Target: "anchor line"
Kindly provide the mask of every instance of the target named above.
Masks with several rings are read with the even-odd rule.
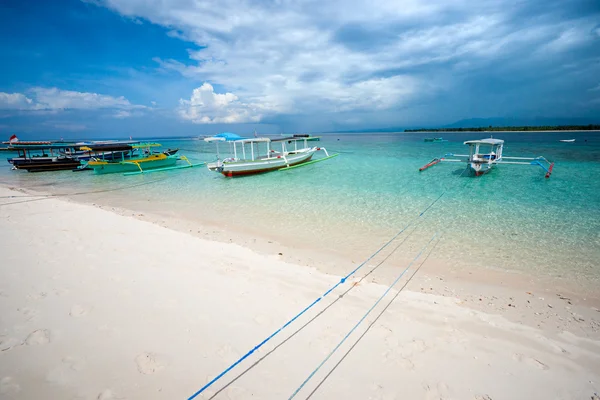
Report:
[[[440,200],[453,186],[447,188],[435,199],[416,217],[364,261],[353,270],[343,277],[334,285],[279,328],[261,342],[251,349],[208,382],[188,398],[188,400],[193,400],[243,361],[249,357],[255,352],[295,321],[333,291],[339,286],[345,283],[347,279],[353,275],[378,254],[386,248],[406,230],[416,222]],[[460,176],[461,176],[468,170],[466,168]]]
[[[44,195],[18,195],[4,196],[0,197],[1,198],[14,198],[25,197],[31,199],[18,201],[7,203],[0,203],[0,207],[3,206],[15,204],[24,203],[43,200],[54,198],[73,196],[81,195],[102,193],[122,190],[151,184],[166,180],[169,177],[165,177],[147,182],[140,183],[113,188],[91,191],[78,192],[70,193],[50,194]]]
[[[319,383],[307,397],[306,400],[310,399],[337,368],[357,345],[379,319],[392,304],[395,300],[411,281],[428,259],[441,240],[441,234],[440,237],[433,246],[425,258],[403,285],[390,300],[380,312],[367,327],[365,330],[327,374]]]
[[[371,307],[334,348],[308,376],[292,394],[289,398],[289,400],[293,399],[298,393],[313,377],[318,371],[335,353],[350,336],[384,298],[404,275],[416,260],[418,260],[424,251],[435,238],[437,235],[437,231],[419,252],[416,256],[377,300]]]
[[[416,230],[416,227],[382,260],[365,274],[355,283],[348,288],[341,294],[337,297],[317,314],[304,324],[271,350],[243,371],[212,395],[209,399],[213,399],[221,392],[261,362],[295,336],[307,326],[318,318],[323,314],[331,307],[353,290],[353,289],[382,265],[397,251]]]

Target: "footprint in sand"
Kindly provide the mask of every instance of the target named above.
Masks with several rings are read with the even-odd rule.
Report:
[[[3,377],[0,381],[0,394],[11,395],[18,393],[21,389],[20,385],[11,377]]]
[[[50,331],[45,329],[40,329],[42,330],[38,330],[31,332],[27,338],[26,337],[25,344],[28,345],[41,345],[50,343]]]
[[[450,393],[449,386],[442,382],[435,384],[422,384],[425,391],[425,400],[442,400],[449,399]]]
[[[492,400],[492,398],[490,396],[486,395],[478,395],[476,396],[475,396],[474,400]]]
[[[91,308],[80,305],[73,305],[71,308],[69,315],[75,318],[82,317],[86,315],[87,315]]]
[[[137,366],[139,372],[143,374],[153,374],[163,369],[164,367],[159,361],[156,354],[146,352],[148,353],[143,353],[138,355],[135,359]]]
[[[20,312],[24,315],[27,321],[30,321],[34,319],[39,313],[39,311],[35,309],[27,307],[26,307],[18,309],[19,313]]]
[[[517,353],[513,355],[513,359],[514,359],[520,362],[524,362],[531,366],[536,367],[542,370],[548,370],[549,368],[547,365],[540,361],[534,358],[530,357]]]
[[[0,351],[8,351],[12,349],[13,347],[18,346],[22,344],[22,342],[14,338],[10,337],[3,336],[1,337],[0,338]]]

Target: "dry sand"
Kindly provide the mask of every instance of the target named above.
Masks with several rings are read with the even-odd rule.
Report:
[[[236,244],[210,241],[94,207],[56,199],[49,199],[0,206],[0,399],[185,399],[340,280],[338,276],[325,274],[313,268],[285,262],[279,254],[264,255]],[[599,312],[588,301],[548,289],[529,293],[516,286],[474,287],[429,269],[426,262],[422,269],[336,368],[337,364],[397,291],[393,290],[296,397],[305,398],[331,373],[311,398],[322,399],[590,399],[600,388]],[[367,279],[355,284],[372,266],[366,267],[215,384],[199,398],[236,399],[286,399],[385,291],[387,287]],[[0,188],[0,205],[25,199],[4,197],[19,193]],[[398,274],[403,267],[387,266],[390,276]],[[231,380],[248,369],[245,374],[226,387]],[[297,334],[276,348],[300,328]]]

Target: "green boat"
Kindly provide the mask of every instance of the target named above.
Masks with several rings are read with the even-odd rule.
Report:
[[[172,150],[158,153],[152,152],[151,148],[161,145],[157,143],[144,143],[133,145],[126,145],[121,147],[129,149],[132,155],[129,159],[124,156],[119,160],[106,160],[98,158],[90,160],[85,167],[93,169],[95,174],[125,173],[136,172],[144,172],[150,170],[160,169],[174,167],[180,157],[176,156]],[[134,155],[134,150],[141,150],[141,155]]]

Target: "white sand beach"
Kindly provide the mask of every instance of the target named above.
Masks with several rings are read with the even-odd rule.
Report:
[[[0,399],[186,399],[271,334],[340,280],[340,276],[286,261],[278,252],[260,253],[237,244],[211,241],[132,217],[63,199],[17,197],[25,194],[0,187]],[[594,299],[583,298],[548,288],[525,290],[520,285],[479,285],[440,275],[439,267],[428,269],[428,262],[358,342],[357,341],[415,270],[419,261],[302,389],[296,398],[333,399],[512,399],[600,399],[593,394],[600,391],[600,312]],[[369,272],[369,264],[200,395],[201,399],[280,399],[289,397],[387,289],[389,282],[375,283],[360,278]],[[390,265],[390,276],[397,276],[405,266]],[[355,266],[349,262],[335,270],[350,271]]]

